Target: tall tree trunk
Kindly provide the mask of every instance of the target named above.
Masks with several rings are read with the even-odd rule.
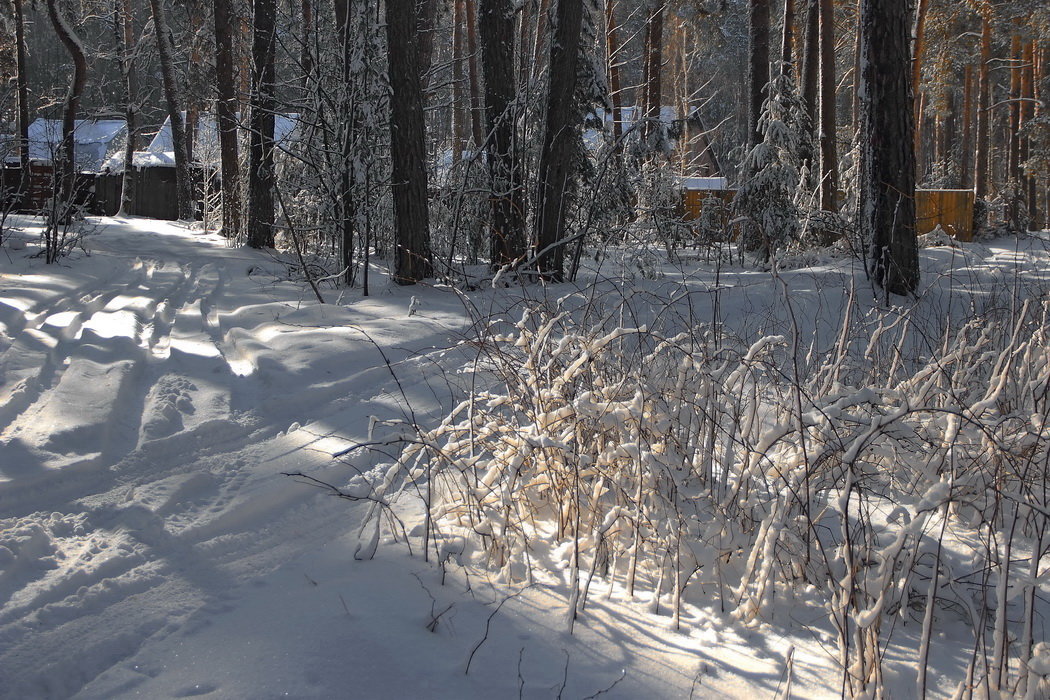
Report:
[[[436,29],[438,0],[417,0],[416,9],[417,25],[417,58],[418,72],[422,89],[426,91],[429,81],[429,74],[432,63],[434,40],[434,36]]]
[[[301,11],[303,38],[300,57],[301,68],[305,81],[304,89],[309,90],[314,78],[314,42],[315,22],[313,0],[301,0]]]
[[[492,208],[490,259],[493,266],[509,265],[525,254],[523,195],[518,153],[515,148],[515,121],[514,102],[516,94],[514,75],[514,16],[512,0],[480,0],[479,32],[482,46],[482,64],[484,68],[487,121],[490,135],[487,150],[492,192],[491,202]]]
[[[783,23],[782,28],[781,51],[782,74],[787,72],[793,70],[794,30],[795,0],[784,0]]]
[[[204,3],[199,0],[191,0],[186,4],[189,11],[190,39],[189,61],[187,73],[186,108],[186,137],[187,161],[190,165],[191,179],[195,176],[193,164],[197,157],[195,153],[201,110],[201,95],[205,92],[206,81],[204,77],[204,49],[202,43],[206,38],[204,27],[207,16],[207,9]],[[196,191],[196,182],[192,185]]]
[[[820,48],[820,0],[806,0],[802,40],[801,85],[801,92],[806,111],[808,133],[812,136],[816,134],[820,124],[819,102],[821,53]],[[817,141],[811,138],[804,143],[800,154],[801,160],[809,165],[811,174],[815,176],[818,171],[817,166],[818,154],[811,151],[811,141]]]
[[[862,71],[861,61],[862,47],[862,26],[858,13],[857,22],[855,26],[853,52],[853,79],[851,101],[851,122],[854,126],[854,130],[858,131],[861,120],[860,99],[860,75]]]
[[[1020,153],[1021,99],[1021,67],[1023,58],[1022,42],[1019,34],[1015,33],[1011,36],[1010,59],[1009,108],[1007,126],[1007,180],[1009,184],[1010,198],[1007,209],[1008,213],[1008,226],[1012,231],[1019,232],[1025,227],[1024,216],[1023,188],[1021,181]]]
[[[821,169],[820,208],[825,211],[837,211],[838,173],[836,101],[834,10],[833,0],[820,0],[819,26],[820,34],[820,119],[819,140]]]
[[[354,190],[353,153],[357,126],[357,110],[351,105],[352,79],[354,58],[352,47],[357,38],[353,36],[352,8],[350,0],[335,0],[336,35],[340,49],[343,118],[340,125],[340,137],[339,196],[337,204],[339,223],[340,251],[345,285],[350,286],[353,282],[355,221],[357,209]],[[364,295],[368,295],[367,266],[364,271]],[[368,256],[367,243],[362,243],[363,253]]]
[[[66,208],[63,218],[69,215],[68,209],[73,205],[75,177],[75,122],[81,97],[86,86],[87,70],[87,60],[81,41],[57,7],[57,0],[48,0],[47,7],[51,22],[59,39],[69,53],[74,65],[74,71],[63,109],[62,139],[54,166],[58,180],[60,198]],[[49,250],[48,263],[52,262],[56,259]]]
[[[465,0],[466,18],[466,28],[470,97],[471,132],[474,140],[475,148],[480,149],[484,142],[483,123],[483,103],[480,86],[480,73],[477,60],[478,49],[477,40],[476,0]]]
[[[459,163],[466,148],[469,137],[470,121],[469,117],[470,107],[468,100],[467,77],[466,62],[464,58],[465,33],[464,28],[466,11],[464,0],[454,0],[453,37],[453,138],[454,142],[453,153],[453,161]]]
[[[674,155],[677,162],[677,174],[683,175],[688,174],[688,168],[691,161],[691,145],[693,141],[689,119],[690,113],[688,72],[685,44],[686,39],[684,23],[673,12],[670,16],[671,28],[667,51],[670,56],[668,61],[671,65],[671,91],[674,110],[674,119],[678,119],[681,126]]]
[[[614,8],[614,0],[606,0],[605,5],[606,35],[607,66],[610,89],[610,100],[612,104],[613,134],[619,147],[623,133],[622,99],[618,52],[620,48],[617,39],[617,26]]]
[[[1021,96],[1023,101],[1021,105],[1021,127],[1026,126],[1034,116],[1034,103],[1035,99],[1034,86],[1035,67],[1037,54],[1035,40],[1026,42],[1024,49],[1021,85]],[[1035,178],[1026,173],[1025,165],[1030,156],[1030,139],[1026,133],[1021,137],[1019,157],[1023,190],[1028,207],[1032,230],[1042,230],[1041,216],[1036,195]]]
[[[399,284],[413,284],[432,274],[429,235],[428,200],[423,105],[417,54],[415,0],[387,0],[387,15],[388,67],[391,91],[390,106],[390,125],[395,236],[396,241],[394,279]]]
[[[237,115],[238,102],[235,79],[235,45],[234,16],[231,10],[231,0],[214,0],[214,18],[215,63],[217,96],[215,109],[219,143],[222,197],[223,235],[229,238],[239,238],[242,229],[241,194],[241,182],[239,166],[238,124]]]
[[[962,137],[960,149],[960,188],[969,189],[973,187],[973,169],[972,165],[973,135],[973,67],[970,63],[964,66],[962,118]]]
[[[538,212],[535,237],[538,269],[544,278],[554,281],[562,281],[564,272],[564,239],[568,199],[567,194],[573,165],[572,160],[573,142],[578,126],[575,122],[573,104],[577,80],[577,66],[582,26],[583,0],[558,0],[555,32],[550,47],[550,83],[547,100],[538,173]]]
[[[1008,127],[1009,131],[1008,142],[1008,180],[1016,186],[1020,180],[1020,137],[1021,113],[1021,81],[1023,56],[1022,51],[1022,43],[1020,35],[1015,33],[1011,37],[1010,60],[1009,108]]]
[[[664,5],[663,0],[649,0],[646,6],[647,15],[644,54],[644,75],[643,79],[644,91],[642,138],[652,146],[651,140],[654,134],[658,134],[662,131],[661,118],[662,94]]]
[[[922,64],[924,57],[926,41],[925,25],[927,17],[929,0],[918,0],[916,5],[914,27],[914,36],[911,65],[912,71],[912,83],[916,102],[914,145],[917,163],[922,163],[922,108],[925,103],[920,97],[922,93],[921,86]]]
[[[915,221],[915,204],[914,111],[911,85],[908,0],[861,0],[861,11],[863,50],[862,62],[863,128],[862,134],[861,231],[864,240],[869,242],[869,268],[874,282],[887,292],[902,295],[913,292],[917,288],[919,275]]]
[[[125,115],[127,126],[127,136],[124,153],[124,168],[122,179],[121,203],[118,213],[125,215],[131,214],[134,209],[135,194],[134,153],[137,149],[139,100],[138,79],[134,61],[136,50],[134,34],[134,20],[132,0],[119,0],[115,8],[114,24],[118,41],[118,50],[125,94]]]
[[[550,8],[551,0],[539,0],[539,5],[536,23],[537,24],[533,47],[533,57],[531,81],[535,83],[544,72],[547,65],[548,51],[548,36],[550,32]]]
[[[989,171],[990,167],[989,144],[990,97],[991,93],[989,74],[991,55],[991,9],[985,8],[982,14],[982,28],[980,44],[980,62],[978,70],[978,92],[976,140],[975,146],[974,169],[975,196],[979,199],[985,199],[989,193]]]
[[[14,21],[15,39],[15,59],[19,149],[19,159],[23,181],[23,186],[20,191],[24,193],[28,183],[29,163],[29,115],[28,82],[26,59],[25,26],[23,10],[23,0],[11,0]]]
[[[187,157],[188,152],[185,125],[181,109],[176,80],[174,60],[174,47],[169,29],[163,0],[150,0],[157,47],[160,62],[164,94],[171,128],[175,164],[177,209],[179,218],[183,220],[192,220],[194,216],[189,168]]]
[[[770,78],[769,71],[769,40],[770,0],[749,0],[750,9],[749,18],[749,53],[748,76],[749,101],[748,120],[748,147],[750,148],[763,141],[758,125],[764,101],[764,92]]]
[[[274,206],[273,189],[275,185],[274,162],[275,82],[276,0],[253,0],[254,14],[252,52],[253,61],[250,122],[249,157],[247,243],[251,248],[274,247]]]

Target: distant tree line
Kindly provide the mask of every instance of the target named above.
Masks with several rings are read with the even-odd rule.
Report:
[[[143,133],[168,118],[174,145],[180,215],[191,218],[201,156],[193,151],[205,116],[217,123],[223,232],[253,247],[289,245],[327,268],[328,276],[367,289],[369,263],[386,259],[398,283],[462,276],[463,265],[480,262],[527,277],[559,280],[575,274],[584,245],[636,242],[642,230],[674,242],[662,224],[677,176],[718,175],[741,187],[742,246],[766,258],[792,245],[827,244],[852,231],[861,242],[876,282],[893,292],[909,292],[917,282],[913,231],[914,187],[971,188],[979,199],[979,213],[1002,212],[1000,224],[1012,230],[1045,227],[1050,177],[1049,8],[1036,0],[605,0],[379,0],[0,0],[0,128],[24,162],[27,122],[41,115],[65,120],[61,189],[71,180],[72,119],[122,115],[130,124],[125,163],[144,142]],[[274,132],[277,118],[294,114],[295,137],[284,141]],[[125,211],[134,196],[133,168],[125,168]]]

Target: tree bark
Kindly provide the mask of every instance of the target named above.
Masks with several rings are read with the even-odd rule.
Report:
[[[511,264],[522,257],[525,251],[524,222],[524,198],[522,188],[519,155],[516,151],[514,134],[515,122],[514,102],[516,94],[514,74],[514,19],[513,6],[511,0],[480,0],[479,32],[482,46],[482,63],[484,70],[487,119],[490,136],[487,143],[488,164],[491,180],[491,208],[492,214],[490,244],[492,265],[497,267]]]
[[[219,141],[222,199],[223,235],[229,238],[239,238],[242,229],[241,206],[241,181],[239,167],[239,154],[237,108],[238,104],[235,79],[235,45],[234,18],[229,0],[214,0],[214,26],[216,86],[217,92],[216,107],[216,124]]]
[[[467,146],[470,127],[468,93],[466,82],[467,78],[464,54],[465,34],[464,30],[465,18],[465,9],[464,0],[454,0],[453,43],[453,102],[452,106],[453,114],[453,162],[459,163]]]
[[[190,165],[191,182],[195,175],[193,164],[197,157],[195,152],[201,112],[201,94],[205,92],[203,44],[206,38],[204,27],[207,11],[204,3],[199,0],[190,0],[187,4],[189,15],[190,34],[189,39],[189,58],[187,74],[186,105],[186,139],[187,161]],[[192,186],[196,192],[197,186],[194,182]]]
[[[801,91],[806,112],[808,133],[812,136],[816,134],[820,123],[819,105],[821,52],[820,47],[820,7],[819,0],[806,0],[803,34],[801,77]],[[817,171],[818,154],[811,151],[811,145],[808,141],[804,145],[799,158],[809,165],[810,171],[814,176]]]
[[[924,103],[919,97],[921,90],[922,63],[925,51],[926,37],[925,29],[929,0],[918,0],[915,13],[913,50],[912,54],[912,83],[916,103],[914,145],[917,163],[922,163],[922,113],[921,108]]]
[[[1009,130],[1008,151],[1008,180],[1016,186],[1020,180],[1020,138],[1021,114],[1021,67],[1023,61],[1021,35],[1014,33],[1011,38],[1010,60],[1009,115],[1008,126]]]
[[[861,0],[862,52],[862,130],[861,230],[864,240],[869,242],[869,269],[874,282],[888,293],[904,295],[917,289],[919,278],[917,246],[915,231],[915,202],[914,111],[911,85],[908,0]]]
[[[168,26],[165,7],[163,0],[150,0],[157,47],[161,69],[163,88],[171,129],[175,164],[177,209],[180,220],[192,220],[194,215],[191,188],[191,182],[187,157],[188,152],[185,125],[181,111],[174,65],[174,49]]]
[[[352,46],[355,39],[352,34],[352,10],[350,0],[335,0],[336,35],[340,51],[343,109],[344,115],[340,127],[339,197],[337,204],[339,223],[340,252],[345,284],[351,286],[353,278],[355,218],[357,211],[354,189],[353,154],[354,141],[357,128],[357,111],[351,105],[353,53]],[[367,274],[367,264],[364,270],[364,295],[368,295]],[[367,259],[367,243],[363,243],[362,248]]]
[[[982,15],[982,30],[980,44],[980,62],[978,72],[978,98],[976,124],[976,138],[974,164],[974,185],[976,198],[983,199],[987,197],[989,192],[989,170],[990,166],[989,151],[990,86],[989,73],[991,54],[991,10],[986,8]]]
[[[536,22],[536,32],[534,37],[532,71],[531,81],[536,82],[546,67],[549,50],[548,35],[550,31],[550,8],[551,0],[539,0],[539,5]]]
[[[620,48],[617,39],[617,27],[614,8],[614,0],[606,0],[605,7],[607,64],[610,89],[610,100],[612,104],[613,134],[616,141],[619,146],[623,134],[622,111],[622,101],[620,73],[617,54]]]
[[[74,195],[75,173],[75,122],[81,97],[86,86],[87,70],[87,61],[81,42],[57,7],[57,0],[48,0],[47,7],[51,22],[59,39],[69,53],[74,65],[74,71],[63,109],[62,138],[54,166],[59,185],[58,190],[60,198],[67,209],[72,205]],[[48,262],[54,261],[50,253]]]
[[[274,167],[275,76],[276,10],[276,0],[253,0],[254,14],[252,51],[253,63],[250,114],[247,244],[254,248],[274,247],[274,208],[273,188],[275,184]]]
[[[750,0],[749,25],[749,38],[750,42],[748,72],[749,101],[748,120],[748,148],[753,147],[764,140],[759,130],[758,125],[764,101],[764,92],[770,78],[769,71],[769,23],[770,13],[769,0]]]
[[[960,188],[969,189],[973,187],[973,172],[972,161],[973,139],[973,65],[967,64],[964,68],[962,118],[962,137],[960,149]]]
[[[783,22],[781,46],[781,68],[782,74],[793,69],[794,31],[795,0],[784,0]]]
[[[577,80],[577,61],[580,44],[583,10],[582,0],[557,0],[557,22],[553,39],[550,45],[550,85],[547,100],[542,144],[538,172],[538,212],[535,237],[538,269],[543,278],[560,283],[563,278],[567,191],[571,175],[574,132],[578,127],[573,118],[573,102]]]
[[[417,56],[418,72],[422,89],[426,91],[429,81],[429,73],[431,68],[438,7],[437,0],[417,0],[416,8],[417,18]]]
[[[314,78],[313,42],[315,29],[315,22],[313,0],[301,0],[301,10],[303,37],[303,44],[301,48],[300,60],[302,72],[306,82],[304,88],[308,90]]]
[[[483,103],[480,86],[480,73],[477,61],[477,32],[476,7],[475,0],[465,0],[466,20],[466,30],[470,95],[471,132],[474,140],[475,148],[480,149],[484,142],[483,123]]]
[[[387,0],[388,68],[391,88],[390,117],[393,198],[394,202],[395,248],[394,281],[399,284],[413,284],[432,274],[429,241],[428,201],[423,105],[417,54],[415,0]]]
[[[836,87],[835,62],[834,6],[832,0],[820,0],[819,17],[820,45],[820,117],[819,140],[821,169],[820,206],[823,211],[837,211],[837,199],[839,178],[837,148]]]
[[[137,149],[139,100],[138,79],[134,61],[136,50],[134,34],[132,0],[120,0],[115,9],[114,23],[118,42],[118,50],[125,93],[125,115],[127,126],[127,136],[124,153],[124,169],[122,177],[121,203],[118,213],[124,215],[131,214],[134,208],[135,194],[134,153]]]
[[[653,135],[661,131],[662,82],[663,64],[663,48],[664,4],[661,0],[651,0],[647,4],[647,15],[645,41],[644,82],[644,119],[641,138],[648,143]]]
[[[26,59],[25,26],[23,10],[23,0],[11,0],[14,21],[15,39],[15,58],[19,148],[19,159],[23,184],[21,191],[25,193],[25,187],[28,183],[29,163],[29,115],[28,82]]]
[[[1034,41],[1027,41],[1023,53],[1023,64],[1021,80],[1021,96],[1023,101],[1021,105],[1020,125],[1023,129],[1034,116],[1034,103],[1035,99],[1034,86],[1036,55],[1036,46]],[[1025,200],[1028,206],[1032,230],[1042,230],[1042,224],[1035,187],[1035,178],[1027,174],[1025,170],[1025,164],[1030,156],[1030,140],[1026,133],[1021,138],[1019,146],[1020,174]]]

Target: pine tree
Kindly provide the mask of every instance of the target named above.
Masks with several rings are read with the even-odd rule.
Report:
[[[431,264],[423,100],[417,61],[416,16],[414,0],[387,0],[387,49],[391,92],[390,107],[390,127],[395,237],[394,280],[399,284],[413,284],[431,275]]]
[[[275,90],[276,0],[253,0],[254,12],[252,50],[253,62],[250,123],[247,227],[248,245],[256,248],[273,247],[275,243],[274,230],[274,209],[273,190],[275,183],[274,164]]]
[[[869,270],[874,282],[888,293],[904,295],[915,291],[919,281],[918,257],[915,230],[915,191],[914,118],[909,46],[910,16],[907,0],[861,0],[862,61],[861,87],[862,99],[862,148],[860,218],[861,236],[868,242]]]
[[[808,119],[803,102],[790,71],[783,71],[767,85],[767,94],[757,126],[762,138],[747,154],[741,170],[747,173],[733,203],[739,215],[745,219],[743,247],[767,259],[800,237],[802,211],[798,204],[798,194],[804,169],[803,154],[809,151]]]

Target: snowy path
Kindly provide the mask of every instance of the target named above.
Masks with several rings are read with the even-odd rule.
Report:
[[[337,532],[323,524],[348,517],[346,506],[294,484],[279,472],[328,468],[332,479],[339,478],[311,421],[352,409],[363,432],[367,413],[396,413],[396,403],[385,393],[376,350],[348,325],[372,314],[370,330],[400,341],[407,301],[366,303],[354,315],[341,308],[297,310],[302,289],[273,279],[274,265],[259,253],[228,249],[216,238],[135,220],[117,236],[101,235],[88,241],[92,254],[52,277],[42,264],[29,275],[4,275],[0,292],[0,697],[68,697],[141,647],[221,608],[233,589]],[[399,359],[449,337],[443,324],[414,317],[410,347],[387,350]],[[286,432],[294,421],[307,427]]]

